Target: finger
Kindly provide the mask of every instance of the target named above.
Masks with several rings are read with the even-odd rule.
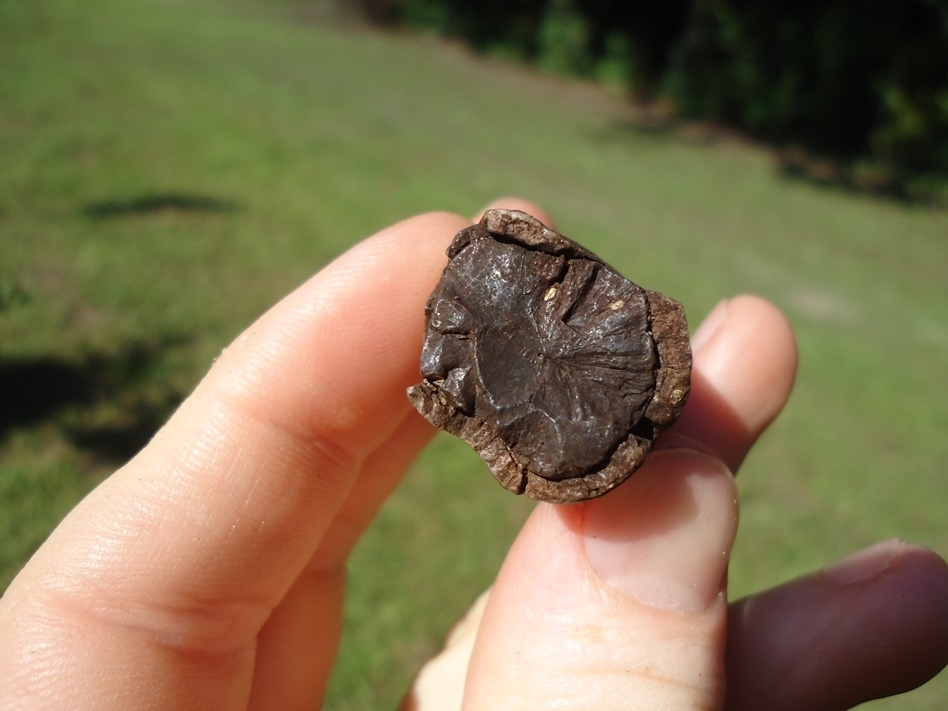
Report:
[[[394,433],[370,455],[357,475],[353,488],[357,495],[347,497],[324,536],[310,565],[268,620],[260,635],[260,645],[269,649],[272,654],[259,654],[255,673],[254,690],[260,689],[276,709],[297,706],[307,699],[321,698],[327,678],[313,671],[329,667],[324,651],[336,645],[313,646],[310,641],[320,635],[327,639],[337,639],[340,631],[328,624],[320,629],[319,622],[332,622],[324,617],[325,610],[341,608],[344,575],[342,566],[352,547],[401,478],[401,474],[435,431],[428,422],[412,411],[406,415]],[[487,206],[521,210],[536,215],[546,215],[537,205],[514,198],[506,198]],[[269,690],[280,688],[278,698]]]
[[[797,351],[791,326],[781,312],[770,303],[758,297],[745,295],[732,298],[717,305],[695,333],[693,340],[694,360],[691,393],[681,417],[668,434],[695,440],[717,454],[731,470],[736,472],[753,443],[781,410],[788,399],[796,373]]]
[[[726,708],[730,711],[812,709],[816,711],[833,711],[852,708],[866,701],[908,691],[927,681],[948,664],[948,564],[929,550],[897,541],[888,541],[871,547],[830,568],[734,603],[728,625],[728,687]]]
[[[309,706],[324,695],[328,678],[324,671],[330,668],[341,631],[341,616],[328,615],[326,611],[341,610],[345,591],[345,560],[357,540],[419,450],[431,437],[434,429],[422,418],[409,414],[388,441],[368,457],[353,488],[358,494],[349,498],[335,518],[306,569],[297,579],[272,613],[258,636],[258,649],[253,688],[255,702],[259,701],[259,708],[297,708]],[[314,645],[316,639],[326,643]]]
[[[624,707],[710,708],[723,701],[724,575],[737,521],[737,494],[729,471],[717,458],[686,449],[657,450],[628,482],[603,498],[572,507],[538,506],[509,554],[486,607],[468,672],[465,708],[534,708],[546,704],[601,709]],[[746,448],[780,409],[789,391],[795,359],[792,335],[778,311],[761,300],[745,297],[731,300],[701,336],[695,353],[696,399],[688,404],[708,417],[732,416],[729,428],[704,427],[696,416],[677,432],[671,443],[697,441],[702,449],[726,453],[731,461],[741,461]],[[758,389],[743,387],[743,376],[761,385]],[[777,337],[778,349],[762,343]]]
[[[335,612],[342,609],[345,592],[346,576],[343,567],[326,570],[306,569],[296,580],[270,615],[257,637],[255,663],[248,709],[281,709],[314,708],[325,695],[329,676],[327,672],[332,666],[342,629],[342,616]]]
[[[491,209],[501,209],[516,210],[524,212],[534,217],[548,227],[555,228],[555,224],[547,212],[533,202],[514,196],[508,196],[494,200],[490,203],[474,217],[473,221],[478,222],[481,218],[486,210]]]
[[[720,647],[723,643],[725,604],[720,588],[736,525],[736,494],[732,477],[718,461],[690,450],[656,452],[633,478],[601,500],[574,506],[539,505],[513,546],[493,588],[472,653],[465,690],[465,709],[584,708],[592,711],[622,708],[712,708],[723,695]]]
[[[469,222],[452,215],[430,215],[401,223],[348,252],[255,323],[226,352],[168,425],[137,458],[111,478],[76,508],[10,588],[0,608],[0,621],[9,633],[0,644],[0,669],[23,670],[23,688],[50,694],[87,688],[91,679],[116,702],[145,695],[157,705],[184,693],[173,678],[213,706],[232,706],[247,700],[250,674],[257,632],[306,566],[318,567],[312,557],[370,455],[394,434],[410,410],[403,389],[417,378],[422,307],[444,264],[446,243]],[[323,610],[329,629],[316,642],[333,643],[339,610]],[[52,681],[47,670],[64,665],[65,672]],[[117,680],[113,689],[102,676]]]

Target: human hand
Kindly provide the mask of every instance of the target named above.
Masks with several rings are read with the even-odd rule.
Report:
[[[194,393],[144,451],[95,490],[67,517],[14,581],[0,603],[0,686],[3,704],[15,708],[312,708],[323,696],[340,634],[345,560],[352,546],[433,431],[406,401],[404,388],[417,380],[421,310],[445,263],[444,248],[468,220],[434,213],[400,223],[349,251],[261,318],[227,349]],[[948,651],[948,568],[934,553],[904,544],[885,544],[833,573],[814,575],[727,608],[723,596],[726,563],[736,524],[736,493],[730,473],[787,398],[795,365],[792,335],[780,314],[759,299],[738,298],[715,310],[696,335],[693,394],[680,423],[636,477],[603,499],[568,507],[539,504],[508,556],[476,631],[464,708],[620,708],[837,709],[918,685],[945,664]],[[544,218],[537,208],[509,201],[504,204]]]

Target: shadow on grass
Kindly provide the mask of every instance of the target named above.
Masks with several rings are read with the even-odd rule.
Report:
[[[777,170],[782,178],[815,186],[853,194],[866,195],[906,205],[916,205],[934,207],[943,206],[944,200],[943,189],[934,181],[913,181],[901,178],[889,171],[878,169],[861,169],[852,162],[819,156],[796,147],[777,149]]]
[[[681,138],[678,133],[679,125],[677,121],[658,116],[644,115],[633,118],[618,119],[602,127],[595,133],[594,138],[599,143],[614,143],[637,137],[650,138]]]
[[[98,201],[86,204],[82,209],[83,214],[90,218],[101,219],[172,212],[215,213],[228,213],[235,212],[239,206],[237,202],[203,195],[169,192],[143,195],[122,199]]]
[[[860,166],[855,161],[821,155],[798,146],[781,146],[764,142],[731,128],[709,122],[679,120],[658,110],[650,110],[646,108],[633,117],[615,121],[597,131],[594,138],[601,143],[613,143],[636,140],[673,141],[693,145],[712,145],[726,140],[755,145],[773,155],[775,171],[781,179],[805,183],[819,188],[872,197],[905,205],[944,207],[948,202],[948,181],[933,178],[913,180],[899,176],[890,170]]]
[[[79,360],[69,360],[53,357],[20,360],[0,359],[0,438],[14,429],[50,424],[60,430],[68,441],[97,460],[107,462],[125,461],[142,448],[182,400],[184,393],[167,382],[167,378],[155,376],[161,357],[168,349],[180,344],[184,339],[170,338],[159,342],[136,342],[112,353],[92,353]]]

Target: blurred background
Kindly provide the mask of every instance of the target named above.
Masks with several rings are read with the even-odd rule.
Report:
[[[143,445],[194,385],[220,350],[262,311],[348,246],[399,219],[431,209],[473,214],[494,197],[515,193],[546,206],[562,232],[585,243],[631,279],[682,301],[694,327],[719,299],[741,292],[756,292],[779,304],[795,325],[802,355],[797,387],[788,407],[741,470],[742,522],[730,575],[735,598],[821,566],[886,536],[900,536],[948,555],[948,53],[948,6],[935,0],[753,3],[735,0],[650,3],[574,0],[463,3],[458,0],[85,0],[0,1],[0,590],[78,499]],[[352,562],[346,634],[327,709],[391,709],[453,621],[490,581],[531,504],[504,493],[464,444],[443,435],[427,450],[359,547]],[[904,697],[869,704],[870,709],[943,709],[948,699],[948,676]]]

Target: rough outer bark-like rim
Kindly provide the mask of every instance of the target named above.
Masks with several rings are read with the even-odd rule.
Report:
[[[464,440],[477,452],[502,486],[513,493],[552,503],[573,503],[599,497],[622,483],[640,466],[651,449],[655,435],[672,424],[681,412],[690,389],[691,354],[686,317],[682,305],[659,292],[644,290],[649,307],[649,328],[656,345],[658,360],[655,390],[638,430],[652,426],[651,438],[632,433],[617,448],[606,465],[598,471],[559,481],[551,481],[519,465],[507,446],[487,423],[477,418],[465,415],[451,406],[434,383],[424,381],[408,389],[408,398],[419,413],[432,422],[443,422],[442,427]],[[528,214],[518,211],[496,209],[487,211],[479,223],[458,233],[446,252],[451,259],[474,240],[494,238],[552,254],[587,259],[606,265],[603,260],[577,243],[550,229]]]

